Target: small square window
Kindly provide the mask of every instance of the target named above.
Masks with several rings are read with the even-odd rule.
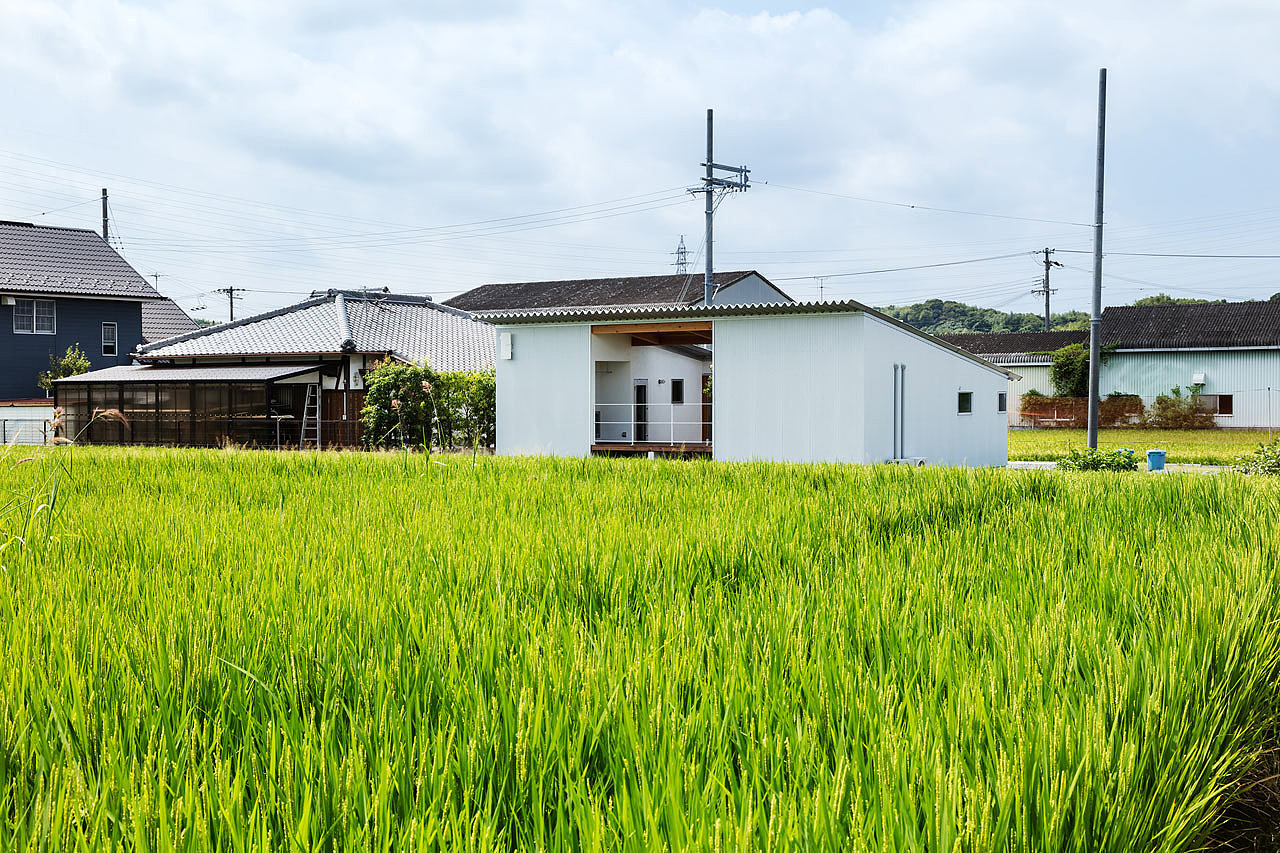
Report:
[[[684,383],[683,379],[671,379],[671,404],[684,404]]]
[[[117,324],[113,322],[103,322],[101,326],[102,352],[103,356],[113,357],[117,355]]]
[[[973,392],[969,391],[960,391],[958,394],[958,414],[972,414],[972,404]]]
[[[1007,392],[998,392],[998,406],[997,411],[1000,413],[1007,413]]]

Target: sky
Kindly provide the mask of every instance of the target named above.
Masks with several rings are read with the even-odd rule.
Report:
[[[129,262],[196,317],[226,319],[225,286],[246,288],[235,310],[242,315],[297,301],[316,289],[377,287],[445,299],[481,283],[674,273],[681,236],[695,277],[703,268],[703,198],[698,193],[708,108],[715,109],[715,161],[751,168],[751,188],[718,199],[713,256],[717,270],[755,269],[797,298],[854,299],[877,306],[940,298],[1037,313],[1044,247],[1054,249],[1053,310],[1088,310],[1091,290],[1099,68],[1108,68],[1103,304],[1125,304],[1154,293],[1235,300],[1267,297],[1280,290],[1275,258],[1169,257],[1173,255],[1280,255],[1280,50],[1280,5],[1271,0],[1072,0],[914,0],[813,5],[542,0],[450,3],[403,0],[228,0],[196,3],[0,0],[0,219],[101,229],[100,189],[109,188],[111,240]]]

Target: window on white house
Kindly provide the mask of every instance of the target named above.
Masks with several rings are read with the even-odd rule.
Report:
[[[674,405],[684,403],[684,383],[683,379],[671,379],[671,403]]]
[[[117,324],[113,322],[103,322],[101,326],[102,350],[103,356],[108,356],[113,357],[117,355]]]
[[[50,300],[15,299],[13,315],[13,332],[20,334],[55,334],[55,319],[54,302]]]
[[[998,392],[998,406],[997,411],[1000,413],[1007,413],[1007,392]]]
[[[969,391],[960,391],[958,394],[958,414],[972,414],[972,404],[973,392]]]

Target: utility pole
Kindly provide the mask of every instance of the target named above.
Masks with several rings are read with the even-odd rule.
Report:
[[[1088,426],[1088,445],[1090,449],[1097,449],[1099,416],[1101,315],[1102,307],[1102,257],[1103,235],[1105,138],[1106,96],[1106,68],[1101,68],[1099,75],[1096,180],[1094,259],[1092,308],[1090,323]]]
[[[238,292],[242,292],[246,289],[232,286],[227,287],[215,290],[216,293],[222,293],[227,295],[229,307],[229,321],[234,321],[234,300],[244,298],[234,295]]]
[[[1052,266],[1063,267],[1061,262],[1051,261],[1050,257],[1055,251],[1046,247],[1039,253],[1044,255],[1044,277],[1042,287],[1031,291],[1034,294],[1044,294],[1044,332],[1051,331],[1050,293],[1057,291],[1049,287],[1050,270]]]
[[[715,192],[718,187],[724,192],[743,191],[749,188],[749,170],[745,167],[737,167],[721,165],[714,162],[713,149],[713,110],[708,107],[706,139],[707,146],[703,187],[689,191],[705,193],[705,248],[706,266],[704,280],[704,304],[710,305],[714,294],[713,267],[713,221],[715,209]],[[717,170],[734,174],[736,178],[722,178],[714,176]]]
[[[109,243],[108,204],[108,189],[103,187],[101,195],[102,231],[103,241]]]
[[[155,282],[155,286],[158,292],[159,284],[159,278],[161,277],[161,273],[155,272],[151,274],[151,276]]]
[[[684,239],[684,235],[681,235],[676,253],[676,271],[678,275],[683,275],[688,273],[688,261],[687,250]]]

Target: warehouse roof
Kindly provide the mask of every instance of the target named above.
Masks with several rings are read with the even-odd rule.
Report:
[[[1280,347],[1280,301],[1250,301],[1229,303],[1203,303],[1176,305],[1107,307],[1102,316],[1102,344],[1120,349],[1160,349],[1258,347]]]
[[[939,338],[978,355],[1050,353],[1068,345],[1087,343],[1089,334],[1087,330],[1042,332],[941,334]]]
[[[704,294],[702,274],[661,275],[512,283],[482,285],[448,300],[446,304],[469,311],[504,311],[572,307],[633,305],[689,305],[701,302]],[[756,271],[715,272],[713,280],[718,291],[753,275],[758,277],[771,287],[776,288]],[[778,290],[779,295],[789,300],[785,293]]]
[[[161,382],[257,382],[272,381],[299,375],[318,370],[323,365],[313,364],[256,364],[258,365],[183,366],[121,365],[55,380],[59,384]]]
[[[0,292],[11,294],[86,296],[146,300],[163,297],[139,274],[96,232],[84,229],[34,225],[30,223],[0,221]]]
[[[144,342],[149,343],[167,339],[198,330],[202,327],[187,314],[176,303],[168,298],[161,301],[145,302],[141,305],[142,315],[142,330]]]
[[[466,312],[435,303],[428,297],[359,291],[330,290],[313,294],[311,298],[282,308],[140,346],[139,358],[146,361],[192,357],[235,357],[253,355],[300,355],[353,353],[390,355],[409,362],[422,363],[442,372],[492,367],[496,342],[494,328]]]

